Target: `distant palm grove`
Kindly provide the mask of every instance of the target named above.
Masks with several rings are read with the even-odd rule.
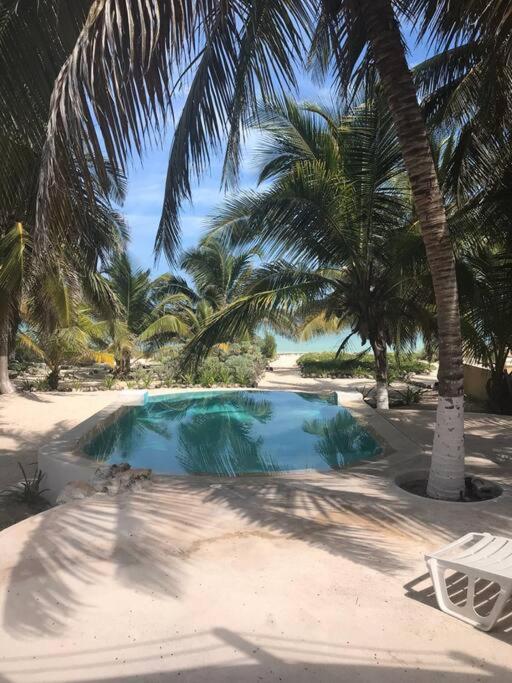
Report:
[[[508,0],[459,2],[440,0],[236,0],[87,0],[0,1],[0,394],[14,391],[12,377],[23,362],[45,363],[44,387],[57,390],[63,366],[87,362],[109,363],[112,378],[134,382],[139,361],[161,360],[168,374],[160,380],[169,387],[180,383],[254,385],[276,350],[271,331],[301,339],[334,332],[340,336],[336,362],[346,359],[351,338],[358,338],[372,356],[377,408],[389,408],[388,385],[421,338],[427,358],[439,360],[437,421],[428,491],[433,498],[458,499],[464,487],[463,403],[463,359],[489,368],[488,399],[493,411],[512,413],[512,383],[506,369],[512,346],[512,82],[512,5]],[[168,258],[168,273],[155,277],[128,256],[130,228],[122,215],[129,161],[167,137],[172,139],[161,219],[155,230],[155,252]],[[227,192],[205,225],[204,234],[195,248],[183,252],[180,245],[180,210],[193,196],[192,188],[219,154],[224,154],[219,186]],[[254,130],[259,141],[252,162],[258,170],[258,186],[244,191],[237,189],[247,131]],[[430,56],[410,70],[402,31],[430,46]],[[298,86],[306,71],[330,92],[322,101],[304,102]],[[186,92],[181,110],[175,101]]]

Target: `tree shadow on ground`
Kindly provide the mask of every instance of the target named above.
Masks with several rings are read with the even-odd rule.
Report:
[[[433,537],[449,540],[461,535],[467,531],[467,517],[457,513],[453,506],[414,496],[401,494],[388,478],[386,461],[380,461],[366,466],[338,472],[317,473],[316,477],[299,478],[283,476],[255,479],[241,478],[233,482],[225,482],[209,491],[206,500],[229,507],[246,521],[261,528],[277,532],[385,573],[399,573],[408,569],[420,553],[430,548]],[[508,520],[503,509],[486,506],[472,513],[480,526],[491,533],[501,533]]]
[[[494,463],[501,466],[506,465],[512,465],[512,416],[500,415],[468,413],[465,417],[465,447],[467,456],[472,456],[480,460],[485,465],[485,461]],[[380,414],[384,417],[400,431],[417,443],[427,451],[431,450],[435,424],[435,412],[415,409],[410,409],[406,411],[391,411]]]
[[[19,550],[13,549],[14,559],[7,577],[10,587],[7,592],[3,617],[3,628],[19,637],[29,637],[40,634],[56,635],[65,630],[69,620],[76,618],[80,609],[87,607],[88,588],[114,572],[117,579],[128,587],[153,594],[177,597],[187,563],[180,550],[162,542],[164,527],[185,528],[192,534],[200,521],[186,496],[173,496],[172,502],[167,492],[156,489],[148,496],[143,492],[111,497],[99,494],[88,499],[52,509],[27,521],[29,527],[24,544]]]
[[[204,477],[157,477],[151,490],[111,497],[101,495],[52,510],[24,523],[32,525],[18,554],[13,559],[4,614],[4,628],[21,637],[39,633],[59,634],[87,603],[87,587],[113,571],[122,584],[133,589],[175,598],[179,596],[194,547],[200,542],[243,531],[272,534],[280,538],[297,540],[390,576],[406,577],[421,555],[435,545],[462,535],[467,530],[468,518],[454,510],[453,506],[398,493],[386,475],[386,461],[378,461],[360,468],[300,476],[262,476],[233,479]],[[480,528],[491,533],[500,533],[509,521],[504,506],[484,506],[470,512]],[[27,588],[21,599],[19,593],[26,584]]]
[[[45,680],[59,680],[68,683],[131,683],[136,681],[148,683],[159,680],[195,683],[240,683],[269,680],[291,683],[309,683],[316,680],[325,683],[351,683],[356,680],[372,683],[428,683],[441,680],[451,683],[465,683],[490,679],[498,683],[510,680],[510,669],[487,662],[477,662],[465,653],[457,651],[437,651],[427,648],[412,650],[403,646],[395,649],[380,647],[358,647],[342,643],[242,633],[225,628],[215,628],[209,631],[166,639],[118,645],[114,647],[63,653],[47,653],[37,658],[36,664],[22,657],[3,657],[4,669],[0,677],[0,683],[10,683],[25,675],[47,676]],[[101,676],[87,674],[87,669],[101,669]],[[123,673],[113,673],[119,666],[122,658]],[[202,662],[196,666],[190,666],[191,661]]]

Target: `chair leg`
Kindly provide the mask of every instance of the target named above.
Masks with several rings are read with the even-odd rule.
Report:
[[[493,628],[500,616],[507,601],[512,594],[512,587],[510,586],[505,587],[501,586],[500,591],[493,607],[489,614],[482,617],[478,617],[477,628],[478,628],[484,631],[489,631]]]
[[[427,562],[437,601],[440,609],[446,612],[452,612],[453,604],[449,597],[445,579],[444,576],[444,571],[436,559],[432,559]]]
[[[436,559],[429,559],[427,563],[434,588],[439,608],[446,613],[456,617],[484,631],[490,631],[493,627],[500,616],[505,604],[512,594],[512,585],[508,584],[500,587],[500,592],[492,609],[488,615],[484,616],[480,616],[475,610],[474,601],[475,603],[475,584],[478,578],[472,571],[467,573],[468,582],[466,603],[462,606],[458,606],[453,603],[449,596],[445,578],[445,570]]]

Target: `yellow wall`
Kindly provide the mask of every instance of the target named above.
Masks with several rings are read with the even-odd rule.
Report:
[[[487,398],[486,384],[490,376],[490,371],[485,368],[464,364],[464,391],[466,395],[472,398],[485,401]]]

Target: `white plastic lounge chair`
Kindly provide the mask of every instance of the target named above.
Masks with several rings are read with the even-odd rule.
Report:
[[[441,610],[485,631],[490,631],[495,624],[512,592],[512,539],[492,535],[488,533],[469,533],[436,552],[429,554],[425,557],[435,591],[438,604]],[[500,588],[494,604],[488,615],[482,616],[475,610],[475,584],[479,579],[497,584]],[[445,573],[450,570],[467,576],[467,597],[463,604],[457,605],[449,597]]]

